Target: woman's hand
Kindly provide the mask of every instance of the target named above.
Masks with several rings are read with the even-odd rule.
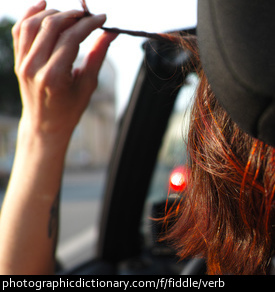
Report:
[[[115,35],[105,33],[100,37],[80,68],[73,70],[73,63],[78,53],[79,45],[93,30],[101,26],[105,20],[105,16],[98,16],[84,17],[83,12],[76,11],[60,12],[53,10],[45,10],[46,3],[43,1],[29,9],[23,18],[14,26],[13,30],[15,57],[15,70],[19,81],[23,106],[22,116],[20,121],[15,158],[11,175],[1,212],[0,229],[0,274],[42,274],[53,273],[55,264],[54,254],[56,245],[58,226],[58,211],[59,193],[66,151],[72,132],[89,101],[90,97],[97,85],[97,76],[110,42],[114,39]]]
[[[40,134],[64,133],[70,135],[87,105],[93,92],[97,85],[97,76],[109,45],[116,35],[105,33],[98,39],[95,45],[86,58],[81,68],[72,70],[73,63],[77,56],[80,43],[94,30],[102,26],[106,19],[105,15],[83,17],[85,12],[79,11],[59,12],[55,10],[45,10],[46,2],[42,0],[39,4],[29,9],[25,16],[14,26],[13,30],[15,57],[15,70],[19,81],[23,106],[23,113],[21,123],[30,130]]]

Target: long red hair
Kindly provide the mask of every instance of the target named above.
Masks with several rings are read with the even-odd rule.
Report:
[[[191,174],[189,180],[189,186],[180,204],[180,212],[177,216],[176,221],[166,238],[172,242],[177,249],[180,258],[199,255],[206,258],[209,274],[266,274],[273,247],[272,245],[273,227],[275,179],[275,149],[258,140],[253,138],[246,134],[232,121],[230,117],[220,105],[214,95],[203,71],[199,68],[200,81],[192,111],[188,139],[188,149],[190,157]],[[193,46],[188,45],[188,49],[192,48],[195,58],[199,57]]]

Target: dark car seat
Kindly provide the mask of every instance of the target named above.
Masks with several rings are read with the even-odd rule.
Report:
[[[221,104],[231,116],[234,121],[247,133],[275,147],[275,51],[275,40],[274,36],[275,24],[275,1],[271,0],[222,0],[198,0],[198,36],[201,59],[207,77],[213,91]]]
[[[272,146],[275,147],[275,39],[274,35],[275,27],[275,1],[271,0],[198,0],[198,39],[201,59],[203,67],[211,87],[218,100],[232,118],[242,130]],[[270,267],[270,273],[275,275],[275,258],[273,258]]]

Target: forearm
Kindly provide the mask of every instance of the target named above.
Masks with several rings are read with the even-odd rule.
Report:
[[[45,274],[52,273],[54,268],[54,255],[57,236],[58,218],[58,210],[59,192],[68,138],[60,140],[59,136],[53,135],[43,136],[36,133],[29,132],[22,127],[19,128],[18,143],[14,164],[9,184],[1,213],[0,228],[0,274]]]
[[[0,224],[0,274],[45,274],[52,273],[54,268],[54,255],[57,234],[58,196],[61,181],[66,150],[73,130],[77,124],[89,102],[90,98],[96,87],[98,74],[110,43],[117,36],[105,33],[100,36],[79,68],[73,69],[73,63],[77,56],[80,43],[97,28],[102,26],[106,19],[106,15],[93,15],[87,18],[82,11],[59,12],[55,10],[45,10],[46,2],[41,1],[26,12],[22,19],[17,22],[12,31],[14,41],[15,69],[19,82],[23,108],[23,113],[19,128],[16,153],[12,173],[1,213]]]

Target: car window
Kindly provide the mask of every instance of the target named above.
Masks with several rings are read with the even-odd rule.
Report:
[[[115,75],[115,71],[110,62],[106,59],[100,72],[97,91],[93,94],[90,103],[73,134],[67,154],[61,192],[60,229],[59,242],[57,250],[57,258],[65,268],[70,268],[93,256],[94,247],[98,234],[98,224],[107,170],[117,130],[117,120],[115,110],[115,92],[114,87]],[[76,63],[77,66],[83,60],[79,59]]]
[[[186,144],[191,107],[198,81],[198,76],[194,73],[190,73],[187,77],[184,84],[179,93],[172,113],[161,145],[145,203],[143,219],[141,226],[141,230],[146,248],[155,249],[158,253],[167,252],[166,248],[158,244],[158,235],[159,230],[156,230],[157,223],[152,219],[163,215],[166,208],[167,200],[179,195],[179,193],[183,192],[186,186],[185,177],[188,173]]]

